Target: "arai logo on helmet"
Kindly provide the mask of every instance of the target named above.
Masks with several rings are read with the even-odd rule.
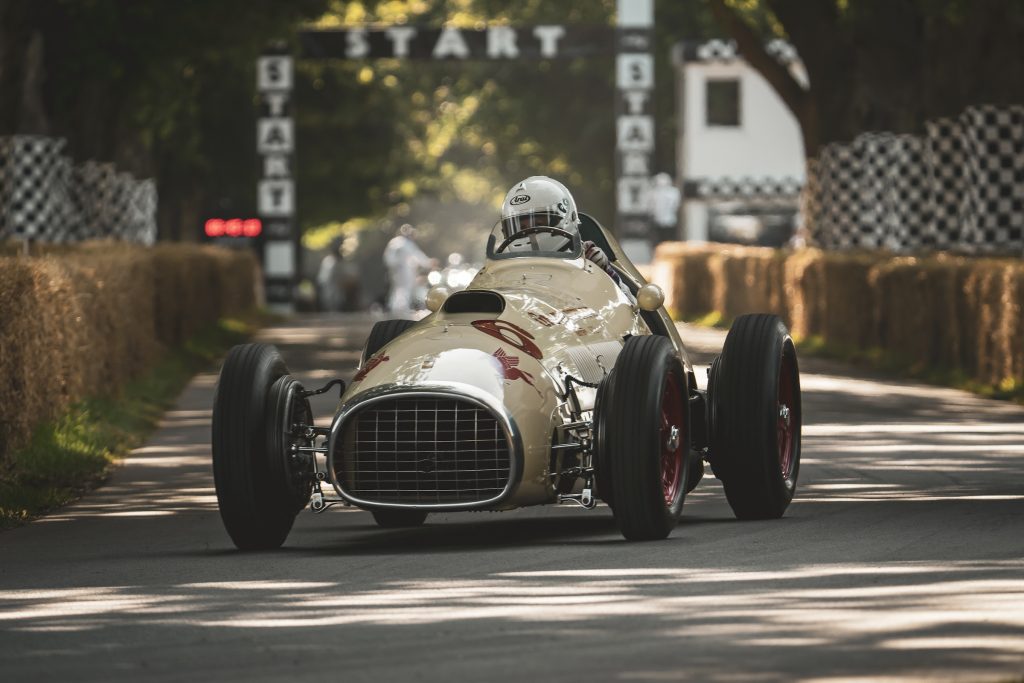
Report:
[[[523,204],[530,201],[531,197],[528,195],[523,194],[521,195],[515,195],[510,201],[510,205],[514,206]]]

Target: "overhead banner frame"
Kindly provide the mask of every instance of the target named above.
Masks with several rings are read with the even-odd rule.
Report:
[[[653,0],[617,0],[618,27],[550,24],[527,26],[497,25],[471,29],[453,27],[431,28],[403,25],[306,30],[298,32],[299,59],[413,59],[447,61],[474,60],[546,60],[615,55],[616,95],[616,151],[615,155],[617,211],[615,229],[625,243],[650,242],[651,232],[645,204],[650,178],[650,162],[654,144],[653,91]],[[256,134],[258,155],[263,165],[257,187],[259,214],[265,227],[263,262],[266,300],[269,307],[282,312],[293,311],[300,245],[296,218],[297,202],[294,176],[296,145],[292,97],[295,57],[278,51],[265,53],[257,61],[257,86],[260,108]]]

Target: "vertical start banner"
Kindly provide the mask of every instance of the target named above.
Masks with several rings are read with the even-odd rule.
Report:
[[[439,61],[576,59],[608,55],[614,44],[616,77],[616,137],[617,210],[615,229],[627,253],[640,263],[649,260],[651,234],[648,203],[651,157],[654,147],[653,89],[654,85],[653,32],[653,0],[617,0],[618,27],[602,26],[543,25],[515,27],[500,25],[469,28],[448,27],[432,28],[403,25],[302,30],[298,36],[298,57],[309,60],[342,59],[415,59]],[[257,78],[260,106],[257,130],[257,147],[262,167],[258,188],[258,212],[263,224],[265,293],[268,306],[282,312],[291,311],[298,269],[299,239],[296,221],[295,160],[295,129],[292,106],[294,63],[292,55],[268,53],[258,59]]]
[[[616,35],[616,155],[617,201],[616,232],[630,256],[642,261],[644,251],[649,252],[651,232],[648,195],[651,182],[651,164],[654,147],[654,109],[653,96],[654,82],[653,31],[654,23],[653,0],[617,0],[618,21]]]
[[[286,55],[265,55],[259,58],[257,65],[257,88],[260,100],[260,109],[257,124],[257,149],[262,169],[257,188],[257,206],[264,228],[264,246],[263,261],[265,294],[268,307],[279,312],[291,312],[297,268],[298,240],[295,217],[295,194],[294,169],[295,131],[291,101],[294,80],[293,57]]]

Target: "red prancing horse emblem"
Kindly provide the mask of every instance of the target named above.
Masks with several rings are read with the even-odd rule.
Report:
[[[383,362],[390,360],[389,356],[376,355],[367,360],[367,361],[363,368],[359,370],[353,379],[354,382],[358,382],[365,378],[365,376]]]
[[[508,354],[502,349],[498,348],[492,356],[497,359],[502,367],[504,378],[513,381],[518,379],[522,379],[532,386],[534,386],[532,375],[518,368],[520,362],[519,358]]]

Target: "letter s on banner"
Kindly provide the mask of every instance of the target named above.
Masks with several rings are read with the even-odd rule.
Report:
[[[345,56],[348,58],[361,58],[369,55],[369,45],[367,39],[367,34],[365,29],[349,29],[346,34],[346,47]]]

